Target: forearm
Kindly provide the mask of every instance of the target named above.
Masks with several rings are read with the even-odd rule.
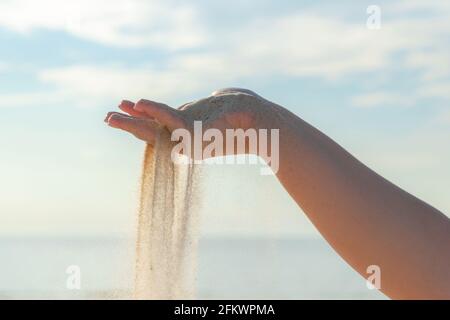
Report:
[[[277,176],[283,185],[334,249],[354,268],[365,277],[368,265],[377,265],[381,268],[382,280],[382,291],[392,298],[450,298],[450,220],[437,210],[397,187],[365,166],[332,140],[285,109],[279,108],[277,117],[267,121],[264,125],[280,129],[279,160],[280,164]]]

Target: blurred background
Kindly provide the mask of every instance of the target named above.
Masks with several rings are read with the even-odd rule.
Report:
[[[176,106],[208,95],[216,89],[229,86],[248,88],[294,112],[330,136],[378,173],[446,213],[450,212],[450,42],[450,1],[284,1],[254,0],[208,1],[134,0],[112,1],[0,0],[0,296],[6,298],[55,298],[106,297],[109,291],[129,291],[137,194],[143,143],[128,135],[109,128],[102,122],[106,112],[115,109],[121,100],[147,98]],[[198,298],[251,298],[320,299],[385,298],[381,293],[366,288],[365,280],[349,267],[325,242],[273,176],[259,176],[259,167],[246,165],[211,166],[203,167],[203,206],[201,211]],[[71,265],[81,266],[82,290],[68,290],[66,268]],[[379,29],[368,26],[371,14],[367,12],[369,5],[376,5],[381,12]]]

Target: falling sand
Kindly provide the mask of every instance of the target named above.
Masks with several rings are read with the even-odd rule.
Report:
[[[196,236],[197,220],[195,215],[198,193],[196,179],[198,168],[192,164],[175,164],[171,159],[171,153],[174,143],[170,141],[170,134],[165,128],[161,128],[159,137],[154,146],[148,144],[145,151],[142,175],[136,249],[135,280],[134,297],[138,299],[189,299],[194,297],[195,291],[195,282],[197,241]]]

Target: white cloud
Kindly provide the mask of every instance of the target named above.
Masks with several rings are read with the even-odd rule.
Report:
[[[328,78],[333,78],[356,72],[375,70],[383,66],[386,62],[386,49],[382,42],[380,46],[372,45],[382,38],[379,34],[371,33],[362,25],[356,25],[311,13],[301,13],[274,19],[273,21],[262,20],[257,22],[236,34],[232,42],[230,55],[233,59],[233,65],[247,71],[249,73],[271,73],[298,76],[314,76]]]
[[[418,93],[419,96],[424,97],[431,97],[444,99],[450,102],[450,82],[436,82],[438,83],[434,83],[426,84],[419,88]]]
[[[372,92],[355,96],[352,99],[352,105],[361,108],[371,108],[381,106],[397,106],[401,107],[410,106],[414,105],[415,97],[408,95],[409,96],[399,94],[384,92],[380,91],[378,92]]]
[[[212,73],[219,71],[228,74],[232,73],[235,77],[280,75],[311,77],[318,77],[328,79],[334,79],[357,73],[379,71],[389,67],[392,62],[392,55],[401,50],[427,46],[430,39],[429,34],[421,32],[423,25],[415,26],[415,37],[406,36],[411,30],[407,23],[402,22],[386,24],[381,31],[372,31],[367,29],[365,24],[359,23],[351,23],[334,17],[324,16],[309,10],[309,12],[294,13],[280,17],[259,19],[253,20],[236,29],[230,29],[226,34],[222,34],[209,42],[208,49],[198,54],[184,57],[178,57],[177,61],[192,65]]]
[[[409,107],[417,105],[423,99],[430,98],[434,98],[442,100],[446,103],[450,103],[450,82],[440,81],[438,82],[427,82],[420,85],[412,91],[405,93],[399,93],[384,91],[375,91],[362,94],[352,97],[351,102],[353,106],[361,108],[371,108],[384,106],[393,107]]]
[[[403,13],[413,11],[418,11],[422,13],[425,11],[428,11],[434,13],[446,13],[450,12],[450,3],[446,1],[438,0],[405,0],[401,1],[395,1],[389,4],[388,9],[393,12],[399,13]]]
[[[95,5],[88,1],[17,0],[2,2],[0,6],[0,24],[20,32],[28,32],[37,28],[64,30],[73,35],[107,44],[132,46],[153,45],[168,49],[174,49],[195,46],[195,52],[171,52],[167,54],[164,66],[149,66],[129,68],[121,66],[99,65],[75,65],[39,71],[37,79],[53,87],[48,100],[63,98],[84,105],[93,102],[104,102],[125,97],[136,98],[146,96],[174,99],[201,90],[209,91],[246,77],[270,77],[274,75],[312,77],[335,80],[358,74],[367,76],[384,73],[388,79],[392,67],[400,67],[418,71],[423,83],[416,94],[404,96],[400,93],[377,91],[356,94],[352,101],[355,106],[372,107],[389,104],[408,106],[414,104],[415,99],[426,97],[448,97],[447,85],[441,81],[450,75],[448,54],[450,46],[441,40],[449,33],[450,27],[449,21],[443,12],[449,12],[448,7],[440,2],[400,2],[381,8],[394,14],[394,18],[382,20],[382,28],[377,31],[367,29],[364,21],[350,22],[339,16],[329,16],[314,8],[277,17],[252,18],[236,26],[230,26],[226,32],[216,30],[204,20],[194,6],[177,6],[160,1],[96,1]],[[46,92],[22,95],[15,100],[13,94],[6,98],[22,103],[36,95],[45,100]],[[402,13],[425,9],[433,11],[433,18],[410,16]],[[401,52],[404,56],[399,66],[394,56]]]
[[[431,73],[425,75],[426,80],[424,79],[411,91],[404,93],[399,93],[387,91],[373,91],[353,96],[351,102],[353,106],[361,108],[371,108],[385,106],[409,107],[418,105],[422,100],[428,98],[437,99],[442,103],[450,105],[450,73],[442,69],[440,74],[438,67],[430,63],[430,68],[428,69],[430,72],[436,71],[431,77]]]
[[[423,72],[423,80],[428,81],[439,80],[450,76],[450,46],[446,46],[446,47],[433,50],[414,52],[410,53],[407,58],[406,62],[406,66],[412,69],[416,69]]]
[[[389,105],[406,106],[413,106],[418,104],[422,98],[436,98],[450,103],[450,47],[449,42],[444,40],[450,38],[450,3],[442,1],[412,1],[393,2],[383,9],[395,17],[387,22],[383,22],[382,29],[388,27],[393,34],[392,40],[399,39],[413,39],[417,41],[404,42],[389,53],[402,52],[403,56],[399,65],[390,64],[393,68],[399,66],[404,70],[417,72],[416,85],[407,93],[379,90],[356,95],[352,99],[352,105],[359,107],[376,107]],[[392,74],[391,79],[396,76]]]
[[[1,0],[0,5],[0,25],[18,32],[25,33],[38,29],[61,30],[78,37],[105,44],[120,46],[139,46],[152,45],[164,48],[175,49],[197,46],[204,41],[204,35],[200,27],[194,10],[191,6],[170,4],[166,1],[124,0],[111,1],[105,0],[92,1],[88,0],[43,0],[39,1],[29,0]]]
[[[0,106],[5,108],[10,107],[16,107],[35,106],[36,104],[43,105],[52,105],[61,103],[66,101],[68,97],[64,94],[56,92],[26,92],[22,93],[8,93],[0,95]]]
[[[231,83],[234,78],[233,74],[222,68],[222,64],[214,60],[214,57],[184,56],[179,59],[174,59],[168,68],[163,70],[152,66],[148,66],[140,68],[128,68],[117,66],[74,65],[66,67],[41,70],[36,77],[41,83],[50,88],[45,91],[4,94],[0,95],[0,106],[8,107],[34,105],[38,102],[41,104],[52,105],[63,103],[81,106],[97,106],[106,104],[115,103],[125,98],[135,100],[142,98],[150,98],[155,100],[180,102],[178,98],[187,96],[193,92],[202,91],[207,94],[218,88],[224,82]]]
[[[105,103],[125,98],[132,99],[137,99],[146,97],[166,101],[166,99],[172,100],[201,89],[212,91],[216,88],[210,78],[210,73],[205,70],[195,68],[196,62],[188,59],[174,62],[174,66],[164,70],[150,67],[138,68],[84,66],[73,66],[64,68],[45,70],[39,74],[39,78],[42,82],[52,85],[59,94],[78,104],[84,105]]]

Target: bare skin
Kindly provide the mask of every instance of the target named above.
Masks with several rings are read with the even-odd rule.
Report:
[[[110,126],[124,130],[151,144],[155,142],[156,122],[165,126],[171,131],[177,128],[192,129],[193,120],[202,120],[204,128],[233,129],[263,128],[268,129],[276,128],[280,130],[279,164],[278,179],[332,247],[356,270],[366,278],[368,265],[378,265],[381,270],[381,291],[392,299],[450,299],[450,219],[441,212],[391,183],[367,167],[327,136],[284,108],[262,98],[249,90],[231,88],[217,91],[207,98],[173,109],[166,105],[146,100],[135,103],[124,101],[118,107],[127,114],[112,112],[105,119]]]

